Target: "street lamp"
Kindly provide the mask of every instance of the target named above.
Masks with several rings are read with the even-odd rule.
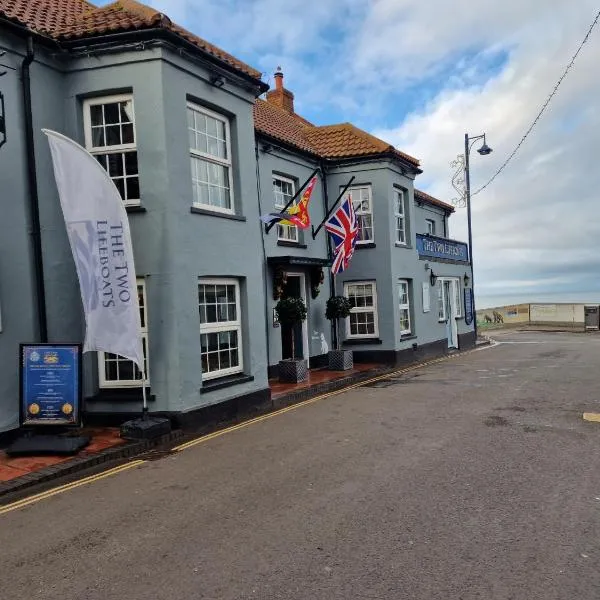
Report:
[[[477,341],[477,320],[475,302],[474,273],[471,216],[471,202],[470,179],[470,163],[469,158],[470,152],[475,142],[482,139],[483,141],[482,145],[477,151],[480,155],[485,156],[489,155],[493,150],[486,144],[486,134],[470,137],[467,132],[465,135],[465,151],[464,156],[465,188],[468,228],[468,234],[469,256],[472,270],[471,277],[471,281],[473,292],[473,300],[472,305],[475,339]]]

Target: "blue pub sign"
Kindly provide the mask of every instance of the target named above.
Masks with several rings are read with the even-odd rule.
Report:
[[[60,426],[80,424],[81,388],[81,346],[77,344],[20,344],[20,377],[21,381],[20,406],[21,424],[27,426]]]
[[[468,247],[465,243],[429,235],[416,234],[416,244],[419,257],[431,259],[443,259],[455,262],[469,263],[469,258]]]

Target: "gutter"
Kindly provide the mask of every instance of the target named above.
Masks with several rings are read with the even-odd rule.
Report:
[[[221,59],[214,56],[190,42],[175,32],[159,27],[119,32],[98,36],[66,39],[61,37],[60,44],[62,48],[76,54],[80,51],[86,54],[93,51],[101,52],[114,44],[121,44],[127,41],[149,42],[156,38],[163,39],[174,45],[174,51],[185,52],[209,64],[212,68],[221,70],[223,75],[236,78],[249,84],[257,91],[256,96],[266,92],[269,88],[268,84]]]
[[[44,276],[38,190],[36,167],[31,93],[30,66],[34,60],[35,56],[33,48],[33,39],[30,35],[27,39],[27,53],[22,63],[22,86],[25,127],[25,139],[28,182],[28,191],[30,210],[33,257],[33,269],[34,273],[39,337],[41,343],[48,343],[48,335]]]

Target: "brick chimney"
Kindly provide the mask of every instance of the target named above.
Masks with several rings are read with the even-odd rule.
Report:
[[[266,98],[267,102],[279,107],[291,114],[294,114],[294,94],[288,90],[284,88],[283,84],[284,76],[281,67],[277,67],[277,70],[274,75],[275,81],[275,89],[267,92]]]

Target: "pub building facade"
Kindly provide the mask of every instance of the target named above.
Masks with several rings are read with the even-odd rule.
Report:
[[[3,61],[13,68],[0,81],[7,143],[0,147],[0,184],[3,212],[0,240],[0,434],[19,428],[19,376],[16,368],[20,343],[81,343],[85,328],[78,283],[55,184],[50,153],[42,128],[60,132],[84,146],[107,170],[119,190],[128,213],[137,273],[150,411],[182,416],[223,402],[261,402],[270,398],[269,377],[276,377],[278,361],[291,355],[291,335],[275,319],[274,308],[280,297],[299,296],[306,300],[308,315],[296,340],[295,355],[308,359],[311,369],[323,366],[332,343],[331,325],[325,318],[325,303],[333,292],[350,297],[353,312],[341,330],[341,345],[354,350],[355,360],[395,363],[474,344],[473,325],[466,322],[464,298],[471,274],[466,245],[448,239],[448,219],[454,207],[414,189],[414,179],[421,171],[418,161],[352,125],[315,126],[294,112],[293,94],[285,88],[281,71],[275,74],[275,88],[270,91],[257,70],[174,24],[167,16],[134,0],[122,0],[96,9],[83,0],[65,0],[58,6],[51,0],[0,0],[0,44],[6,51]],[[316,227],[348,182],[360,225],[360,238],[350,267],[331,281],[329,244],[324,228],[313,240],[312,231],[277,225],[267,233],[259,215],[281,209],[313,174],[317,179],[308,210]],[[83,359],[84,420],[123,420],[140,411],[142,375],[130,361],[107,353],[87,353]]]

